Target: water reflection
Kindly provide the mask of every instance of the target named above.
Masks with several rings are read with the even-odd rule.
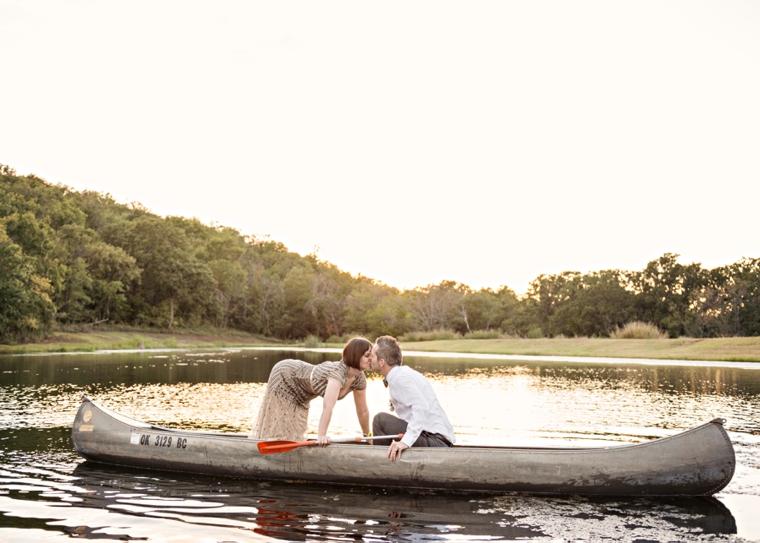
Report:
[[[277,483],[251,482],[116,468],[84,462],[68,478],[47,470],[3,470],[0,485],[6,496],[0,496],[0,508],[17,517],[25,513],[13,500],[31,500],[38,506],[25,511],[34,515],[29,526],[90,538],[97,537],[107,525],[109,535],[123,539],[168,538],[193,526],[193,534],[232,533],[236,541],[255,534],[286,540],[327,539],[381,540],[432,539],[507,539],[556,538],[572,533],[592,539],[619,539],[622,530],[628,539],[677,540],[704,534],[726,535],[737,533],[732,513],[717,500],[709,498],[684,500],[553,498],[417,492]],[[86,513],[87,523],[80,523]]]
[[[719,500],[605,500],[481,495],[445,495],[214,479],[117,469],[83,463],[70,446],[70,428],[83,391],[107,407],[152,423],[188,429],[247,433],[271,368],[281,358],[298,357],[313,363],[336,359],[336,354],[319,352],[212,351],[192,353],[135,353],[108,355],[17,357],[0,358],[0,513],[0,539],[73,536],[92,539],[167,539],[181,536],[192,524],[194,540],[305,539],[516,539],[549,538],[683,540],[707,534],[723,537],[738,531],[734,518]],[[742,368],[554,363],[409,357],[404,361],[431,377],[462,443],[558,446],[632,442],[668,435],[719,416],[724,417],[737,453],[737,473],[724,493],[757,499],[760,492],[760,371]],[[330,433],[354,435],[359,431],[352,401],[337,402]],[[371,412],[386,410],[388,395],[377,376],[369,376],[367,396]],[[310,415],[310,430],[315,433],[321,406],[315,399]],[[760,538],[760,533],[742,533],[739,523],[739,536]]]

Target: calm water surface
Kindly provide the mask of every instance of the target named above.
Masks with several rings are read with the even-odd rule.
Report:
[[[108,407],[151,423],[188,429],[247,433],[273,364],[283,358],[300,358],[313,363],[339,359],[339,354],[313,351],[227,350],[216,351],[0,357],[0,541],[59,541],[76,539],[167,541],[242,541],[323,539],[380,541],[433,540],[653,541],[760,541],[760,364],[682,366],[553,362],[405,356],[405,363],[429,375],[455,428],[459,444],[574,446],[633,443],[673,434],[717,417],[723,417],[737,453],[737,472],[728,487],[713,499],[602,499],[414,492],[334,486],[247,481],[115,468],[82,461],[71,446],[70,430],[82,392]],[[337,404],[330,434],[357,435],[360,431],[350,397]],[[388,395],[377,375],[369,378],[368,399],[372,413],[388,409]],[[319,399],[311,403],[310,428],[315,432],[322,404]]]

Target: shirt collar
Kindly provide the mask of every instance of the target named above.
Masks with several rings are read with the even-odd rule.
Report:
[[[403,366],[393,366],[389,372],[386,376],[384,380],[385,382],[390,383],[392,379],[393,379],[400,373],[394,370],[398,369]]]

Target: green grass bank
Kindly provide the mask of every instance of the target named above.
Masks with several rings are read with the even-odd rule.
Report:
[[[701,339],[689,338],[667,339],[624,339],[568,338],[540,339],[460,339],[437,341],[409,342],[402,344],[405,350],[470,353],[528,355],[629,358],[688,360],[740,361],[760,362],[760,337],[734,337]]]
[[[735,338],[695,339],[691,338],[667,339],[599,339],[577,338],[531,339],[500,338],[496,339],[460,339],[402,342],[405,351],[453,352],[466,353],[562,356],[576,356],[694,360],[739,361],[760,362],[760,337],[739,337]],[[302,346],[303,343],[283,342],[269,338],[231,331],[220,333],[189,332],[172,334],[138,331],[99,331],[95,332],[58,332],[43,342],[15,345],[0,345],[0,354],[16,354],[54,352],[90,352],[98,350],[150,349],[155,348],[206,348],[272,346]],[[344,345],[331,343],[308,346],[333,347],[339,348]]]
[[[271,346],[285,343],[241,332],[229,331],[222,333],[189,332],[161,333],[138,331],[99,331],[97,332],[58,332],[42,342],[11,345],[0,344],[0,354],[20,354],[66,352],[90,352],[102,350],[189,348],[207,348],[257,346]]]

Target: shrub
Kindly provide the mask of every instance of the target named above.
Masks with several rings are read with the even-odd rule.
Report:
[[[478,331],[475,331],[465,334],[465,339],[500,339],[504,337],[502,333],[496,330],[482,330]]]
[[[114,345],[113,348],[118,350],[125,349],[129,350],[140,349],[153,348],[154,346],[149,338],[148,339],[141,337],[143,336],[135,335],[123,339]]]
[[[314,335],[308,335],[303,342],[303,346],[306,348],[318,348],[321,343],[320,338]]]
[[[643,321],[634,321],[628,323],[621,328],[617,328],[611,335],[610,337],[616,339],[666,339],[668,336],[654,325]]]
[[[527,338],[532,339],[540,339],[545,337],[542,328],[538,326],[534,326],[529,329],[526,335]]]
[[[428,341],[460,339],[462,335],[455,331],[444,329],[438,329],[430,331],[423,331],[409,332],[399,337],[399,341],[404,342],[413,342]]]

